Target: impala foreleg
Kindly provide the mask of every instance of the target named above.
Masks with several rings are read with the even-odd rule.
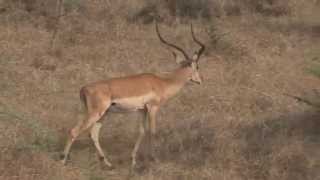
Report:
[[[66,164],[66,162],[68,158],[69,153],[72,145],[79,133],[79,131],[82,125],[83,125],[83,121],[79,121],[76,126],[72,129],[70,131],[68,135],[67,141],[62,155],[61,154],[62,163],[65,164]]]
[[[149,158],[150,160],[154,160],[153,142],[154,137],[156,133],[156,114],[159,108],[157,107],[159,106],[147,106],[148,114],[148,134],[148,152]]]
[[[141,144],[142,141],[145,136],[146,122],[146,121],[144,118],[139,125],[139,136],[135,144],[134,148],[132,152],[132,167],[133,169],[136,165],[136,159],[137,153]]]

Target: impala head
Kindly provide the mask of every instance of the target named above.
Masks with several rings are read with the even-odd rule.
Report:
[[[181,52],[184,57],[184,59],[181,59],[173,50],[172,53],[175,58],[177,63],[181,65],[183,67],[187,67],[191,68],[192,72],[190,78],[190,80],[196,83],[200,84],[202,83],[202,79],[199,70],[199,65],[198,65],[200,57],[203,53],[205,49],[205,47],[203,43],[202,43],[195,37],[192,24],[191,25],[191,32],[193,41],[197,43],[200,47],[200,49],[194,52],[194,53],[191,59],[186,52],[181,48],[171,43],[170,43],[163,39],[163,38],[160,34],[158,27],[157,20],[156,22],[156,31],[159,38],[161,42],[175,49],[180,52]]]

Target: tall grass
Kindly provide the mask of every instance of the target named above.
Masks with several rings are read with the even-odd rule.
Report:
[[[58,140],[56,133],[54,130],[47,127],[40,122],[40,121],[19,112],[11,110],[4,106],[4,104],[0,104],[1,108],[0,113],[0,118],[5,121],[11,126],[18,126],[22,129],[24,129],[26,134],[19,134],[19,138],[15,139],[16,143],[17,150],[33,150],[50,151],[55,150],[56,146],[57,146]]]
[[[107,1],[65,0],[64,9],[67,13],[62,18],[54,52],[49,52],[45,49],[54,26],[46,26],[50,18],[50,6],[39,6],[44,2],[52,2],[54,8],[57,1],[53,0],[44,1],[36,0],[27,9],[25,0],[5,1],[8,9],[0,13],[0,57],[1,93],[0,100],[0,178],[9,179],[106,179],[126,179],[130,165],[130,152],[136,140],[138,117],[131,114],[121,115],[107,114],[101,134],[101,145],[117,168],[112,171],[101,170],[94,155],[95,149],[89,137],[81,137],[72,150],[71,163],[64,167],[55,159],[55,155],[63,150],[58,136],[66,137],[66,132],[78,119],[78,108],[79,102],[78,89],[85,84],[93,81],[142,72],[159,72],[171,70],[175,67],[170,53],[162,48],[152,25],[144,25],[152,22],[158,14],[166,22],[162,26],[167,39],[190,50],[198,48],[190,36],[189,27],[183,23],[190,21],[194,21],[196,34],[207,46],[206,53],[200,61],[200,69],[205,81],[202,86],[189,85],[175,98],[160,110],[158,118],[158,133],[154,142],[157,161],[140,174],[138,173],[130,178],[139,180],[160,179],[247,179],[264,180],[308,179],[313,180],[319,178],[319,112],[282,95],[285,92],[296,94],[319,87],[318,78],[310,78],[301,67],[310,67],[308,71],[319,76],[317,33],[306,33],[305,28],[299,28],[299,33],[290,25],[293,12],[292,1],[248,0],[177,0],[173,1],[157,0]],[[308,54],[302,53],[311,47],[316,47]],[[287,9],[277,13],[280,6]],[[141,156],[145,155],[142,149]]]

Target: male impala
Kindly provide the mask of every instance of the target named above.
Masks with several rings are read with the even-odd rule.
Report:
[[[205,47],[194,35],[193,29],[191,24],[191,32],[193,40],[200,46],[200,49],[194,53],[191,59],[184,50],[179,47],[164,40],[159,32],[157,23],[155,24],[156,32],[161,42],[173,48],[182,53],[185,59],[180,63],[180,67],[178,68],[166,77],[160,77],[156,75],[146,73],[124,77],[114,78],[107,80],[92,83],[83,87],[80,91],[80,97],[87,110],[88,117],[83,121],[79,121],[77,125],[71,130],[62,157],[62,162],[65,164],[72,144],[80,134],[90,128],[90,135],[101,159],[108,167],[112,168],[112,165],[106,157],[100,146],[99,139],[99,132],[102,125],[101,122],[101,118],[106,112],[116,110],[125,110],[132,111],[143,110],[146,114],[146,119],[142,120],[139,126],[140,128],[140,134],[132,152],[132,167],[136,166],[136,155],[146,132],[148,132],[150,144],[151,142],[151,135],[153,136],[156,131],[156,114],[160,106],[164,104],[167,100],[178,92],[187,82],[192,81],[200,84],[202,81],[198,71],[198,62],[200,57],[204,51]],[[173,50],[172,53],[177,57]]]

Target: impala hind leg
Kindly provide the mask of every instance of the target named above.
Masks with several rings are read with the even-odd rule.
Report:
[[[72,146],[74,142],[80,134],[81,134],[85,131],[89,129],[92,125],[100,119],[102,115],[98,114],[96,114],[92,116],[86,121],[81,121],[72,129],[71,129],[67,142],[65,146],[64,151],[61,157],[62,159],[62,163],[65,165]]]
[[[62,164],[66,164],[67,159],[72,145],[78,136],[87,130],[91,127],[98,121],[99,121],[109,107],[110,106],[110,102],[108,98],[104,97],[104,98],[97,96],[96,97],[92,97],[87,99],[88,117],[89,118],[85,121],[81,121],[72,129],[71,129],[64,151],[62,157]],[[100,100],[104,99],[104,101]]]
[[[100,160],[104,162],[109,168],[113,168],[112,164],[109,161],[105,156],[105,155],[100,145],[99,139],[99,135],[101,127],[102,127],[102,123],[98,122],[97,122],[92,126],[90,134],[96,148],[99,155]]]
[[[75,132],[78,132],[82,125],[83,125],[83,121],[78,121],[77,125],[72,129],[71,129],[69,134],[68,135],[66,144],[64,150],[62,155],[61,153],[61,159],[63,164],[66,164],[66,160],[67,161],[70,150],[73,143],[76,139]]]

